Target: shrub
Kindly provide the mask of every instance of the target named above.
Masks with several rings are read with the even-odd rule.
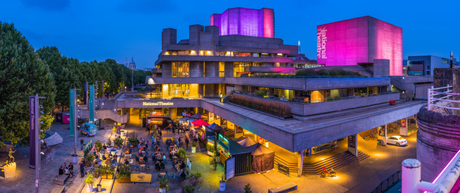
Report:
[[[98,140],[94,143],[96,150],[97,148],[98,153],[102,148],[103,147],[101,142]]]
[[[88,184],[93,185],[94,181],[93,175],[92,174],[88,172],[87,176],[84,181],[85,184]]]
[[[335,96],[334,99],[335,100],[340,100],[340,97],[339,96]]]
[[[90,162],[90,163],[94,161],[95,157],[94,154],[90,153],[89,154],[85,156],[85,160],[86,162]]]
[[[130,167],[128,166],[120,166],[118,169],[117,179],[118,178],[130,178],[130,176],[132,172]]]
[[[177,153],[179,156],[180,157],[184,159],[185,161],[187,157],[186,152],[183,148],[179,148]]]
[[[251,187],[249,183],[244,187],[244,193],[252,193]]]
[[[264,89],[260,89],[258,90],[257,90],[253,93],[257,96],[258,96],[262,97],[268,95],[268,90]]]
[[[187,193],[192,193],[196,190],[195,189],[192,184],[188,184],[184,185],[184,191]]]
[[[296,74],[298,76],[314,76],[316,75],[316,71],[314,69],[308,68],[309,69],[305,69],[297,71]]]
[[[134,131],[133,133],[129,134],[128,140],[133,146],[137,146],[138,142],[137,137],[138,137],[137,133],[136,135]]]
[[[191,145],[193,146],[191,147],[196,147],[198,143],[198,141],[194,140]]]
[[[324,69],[320,69],[322,70],[317,71],[317,74],[323,76],[330,76],[331,74],[328,70]]]
[[[117,139],[114,139],[114,144],[118,146],[119,147],[121,147],[123,144],[123,139],[119,138],[115,138]]]
[[[229,102],[230,102],[243,106],[261,111],[262,111],[280,116],[286,117],[291,116],[291,107],[288,105],[281,102],[273,102],[268,100],[262,99],[258,99],[250,97],[248,97],[240,95],[233,95],[235,94],[229,96]]]
[[[332,101],[335,100],[331,97],[329,97],[325,100],[328,101]]]

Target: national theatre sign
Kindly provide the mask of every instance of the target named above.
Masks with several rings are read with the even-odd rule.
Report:
[[[143,102],[143,106],[170,106],[175,104],[172,102]]]

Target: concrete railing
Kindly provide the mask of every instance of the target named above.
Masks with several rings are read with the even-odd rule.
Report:
[[[399,93],[387,93],[389,94],[384,94],[368,96],[364,97],[356,97],[345,99],[329,101],[317,103],[305,103],[291,102],[273,99],[274,98],[263,98],[254,96],[239,94],[236,95],[240,95],[252,97],[262,100],[266,100],[280,102],[289,105],[291,108],[291,113],[295,115],[304,116],[338,111],[348,109],[365,106],[378,104],[388,102],[391,100],[399,100],[400,96]]]
[[[128,121],[128,114],[122,115],[120,115],[113,111],[109,110],[96,110],[95,117],[97,119],[110,119],[119,123],[127,123]],[[80,116],[82,118],[89,118],[89,112],[90,111],[81,109]]]

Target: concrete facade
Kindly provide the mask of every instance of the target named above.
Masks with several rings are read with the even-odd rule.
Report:
[[[449,65],[450,59],[431,55],[427,55],[425,56],[408,56],[408,60],[407,61],[411,63],[415,63],[419,62],[423,67],[423,75],[428,76],[433,76],[434,74],[435,68],[449,68]],[[454,60],[454,64],[457,63]]]

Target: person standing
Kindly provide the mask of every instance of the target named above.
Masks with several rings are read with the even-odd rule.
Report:
[[[81,150],[83,150],[83,146],[84,140],[82,137],[80,141],[81,146]]]
[[[161,139],[162,138],[162,134],[161,130],[158,130],[160,138]]]
[[[188,149],[189,141],[188,137],[186,135],[185,140],[186,149]]]
[[[85,164],[83,159],[80,163],[81,178],[85,177],[84,176],[84,170]]]

